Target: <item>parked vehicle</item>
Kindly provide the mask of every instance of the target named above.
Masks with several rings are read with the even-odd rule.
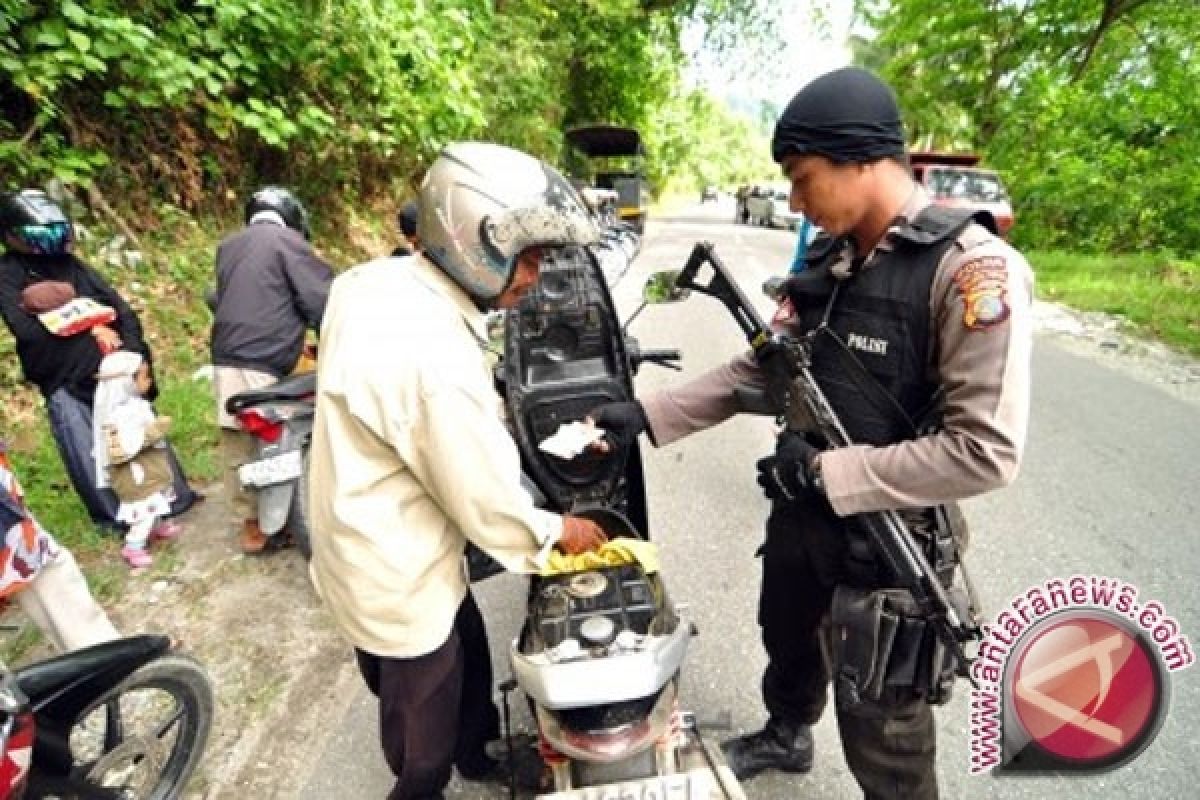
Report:
[[[1010,200],[1000,177],[994,170],[978,167],[980,156],[973,154],[958,154],[931,152],[914,152],[909,154],[914,176],[929,192],[937,204],[950,207],[978,209],[980,223],[997,235],[1007,238],[1015,220]]]
[[[567,171],[580,178],[582,173],[591,174],[591,183],[598,188],[616,191],[617,197],[617,218],[632,225],[638,233],[643,233],[649,202],[649,191],[644,175],[645,154],[641,137],[636,129],[605,125],[574,128],[565,134],[566,141],[573,148],[572,153],[583,155],[588,164],[576,163]]]
[[[701,200],[702,204],[710,201],[715,202],[719,199],[719,192],[716,186],[710,185],[706,185],[702,191]]]
[[[258,457],[238,468],[240,483],[257,490],[259,527],[266,536],[273,537],[283,532],[289,533],[306,559],[312,555],[307,505],[308,456],[315,410],[316,372],[310,372],[286,378],[262,389],[241,392],[227,399],[226,410],[234,416],[242,430],[254,436],[258,442]]]
[[[753,186],[747,195],[746,210],[751,224],[788,229],[795,229],[803,219],[803,215],[790,210],[789,205],[790,187],[782,185]]]
[[[0,800],[49,797],[70,798],[110,798],[114,800],[166,800],[179,797],[202,756],[211,726],[214,703],[212,689],[204,670],[193,660],[172,651],[169,638],[159,635],[139,635],[74,651],[12,671],[0,663]]]
[[[531,702],[538,729],[540,749],[553,775],[554,800],[618,797],[745,798],[718,748],[701,739],[690,716],[681,712],[677,684],[693,629],[685,609],[671,604],[662,574],[649,573],[635,563],[531,579],[525,624],[509,651],[516,684]],[[547,252],[537,287],[505,319],[505,346],[497,377],[526,472],[551,510],[591,517],[613,537],[647,537],[648,524],[641,458],[636,445],[626,454],[589,452],[564,461],[537,448],[564,423],[579,420],[601,403],[633,399],[633,374],[643,362],[674,366],[678,350],[645,350],[621,328],[598,259],[587,249]]]

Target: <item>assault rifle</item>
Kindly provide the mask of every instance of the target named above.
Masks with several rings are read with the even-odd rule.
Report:
[[[692,289],[720,300],[732,314],[749,342],[768,382],[765,398],[761,392],[738,392],[745,409],[787,415],[789,427],[816,431],[834,449],[854,444],[811,372],[812,337],[801,339],[771,333],[730,275],[709,242],[699,242],[676,279],[677,289]],[[934,627],[939,637],[955,656],[960,673],[971,678],[964,643],[983,638],[979,626],[956,609],[903,518],[896,511],[888,510],[855,515],[879,558],[901,587],[909,591],[921,615]]]

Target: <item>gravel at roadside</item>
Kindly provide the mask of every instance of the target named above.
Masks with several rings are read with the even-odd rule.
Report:
[[[1099,361],[1142,382],[1153,384],[1184,401],[1200,405],[1200,359],[1175,351],[1163,344],[1145,339],[1128,332],[1126,324],[1120,317],[1099,312],[1082,312],[1054,303],[1038,301],[1034,305],[1035,326],[1039,333],[1053,338],[1058,344],[1079,355]]]
[[[337,699],[357,676],[349,646],[338,636],[310,585],[304,560],[294,548],[249,558],[238,552],[225,496],[219,484],[203,488],[207,500],[182,518],[188,528],[178,542],[158,549],[156,557],[166,568],[131,577],[122,599],[109,611],[122,633],[161,631],[180,641],[182,650],[201,660],[211,678],[216,696],[216,716],[204,758],[184,797],[195,799],[288,797],[287,788],[279,786],[279,774],[305,772],[307,747],[319,741],[321,715],[336,706]],[[281,769],[281,762],[292,762],[290,770]]]

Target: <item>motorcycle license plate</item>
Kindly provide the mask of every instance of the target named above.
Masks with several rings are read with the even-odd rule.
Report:
[[[726,796],[711,770],[703,767],[672,775],[570,790],[562,792],[538,795],[538,800],[723,800]],[[734,798],[744,798],[735,778],[727,767],[721,767],[726,788]]]
[[[238,470],[239,479],[244,486],[261,488],[293,480],[302,474],[302,455],[300,451],[294,450],[240,466]]]

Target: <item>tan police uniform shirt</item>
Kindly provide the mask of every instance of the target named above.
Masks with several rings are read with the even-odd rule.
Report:
[[[313,552],[309,573],[342,633],[358,648],[384,657],[409,658],[429,653],[445,642],[468,586],[462,553],[468,538],[512,571],[535,571],[561,535],[562,517],[535,508],[529,495],[520,485],[519,453],[500,417],[500,400],[484,355],[484,317],[462,290],[422,256],[380,259],[354,268],[335,279],[322,326],[317,401],[311,456],[309,493]]]
[[[928,356],[929,379],[946,390],[942,431],[886,447],[855,446],[822,453],[820,460],[826,491],[834,511],[840,515],[887,509],[924,507],[976,495],[1008,484],[1015,478],[1025,442],[1030,401],[1033,272],[1023,256],[1005,242],[974,223],[960,233],[935,272],[930,295],[931,350]],[[732,389],[737,385],[763,386],[763,377],[748,352],[684,385],[641,398],[654,440],[659,446],[721,422],[739,410]],[[899,214],[909,220],[931,202],[923,189],[916,190]],[[892,249],[892,227],[862,266],[870,269],[878,253]],[[849,247],[834,266],[835,272],[848,270],[855,253]]]

